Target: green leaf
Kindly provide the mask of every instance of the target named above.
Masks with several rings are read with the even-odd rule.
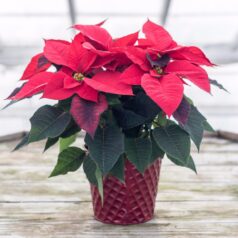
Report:
[[[124,108],[120,106],[116,106],[118,107],[113,108],[113,112],[117,121],[119,126],[125,130],[133,128],[143,124],[148,120],[146,118],[142,116],[137,114],[134,112],[130,110],[124,109]]]
[[[101,197],[102,202],[103,200],[103,179],[102,174],[100,170],[97,166],[95,162],[91,159],[89,155],[86,155],[83,164],[83,169],[85,173],[87,178],[90,183],[91,184],[97,187],[100,195]]]
[[[95,162],[91,159],[89,155],[87,155],[84,160],[83,165],[83,169],[87,178],[90,183],[96,186],[97,186],[97,179],[95,174],[96,172],[97,166]]]
[[[190,168],[192,170],[196,173],[197,173],[195,164],[193,159],[191,155],[189,156],[185,159],[183,160],[179,160],[170,156],[167,157],[175,164],[179,166]]]
[[[3,110],[18,102],[22,100],[23,99],[19,100],[12,100],[8,103],[2,108],[0,109]]]
[[[28,143],[41,140],[50,137],[48,138],[53,138],[59,136],[65,129],[70,122],[71,118],[70,114],[61,110],[61,109],[51,106],[47,105],[38,109],[30,120],[31,124],[31,129]]]
[[[203,124],[206,119],[197,109],[197,108],[192,105],[191,106],[188,118],[186,124],[180,126],[188,133],[195,144],[198,150],[199,150],[200,146],[203,136],[203,130],[204,132]]]
[[[119,99],[118,95],[112,94],[106,94],[106,98],[109,105],[112,106],[117,105],[121,103]]]
[[[103,177],[101,172],[99,168],[97,166],[95,174],[97,181],[97,186],[101,199],[101,203],[103,204],[104,197],[103,188]]]
[[[57,143],[60,138],[64,139],[70,137],[74,135],[76,135],[76,133],[80,131],[80,129],[73,120],[72,118],[69,124],[66,128],[63,133],[61,133],[58,137],[52,138],[48,138],[45,146],[44,152],[56,143]]]
[[[152,151],[152,147],[151,142],[149,138],[125,138],[125,149],[128,160],[132,162],[135,166],[139,172],[143,173],[145,169],[146,169],[150,162],[150,159]]]
[[[167,119],[163,112],[161,112],[158,114],[157,121],[159,124],[159,125],[164,126],[166,125],[168,120]]]
[[[57,103],[56,107],[62,109],[64,111],[69,111],[71,106],[72,98],[73,97],[69,98],[66,98],[68,99],[58,101],[58,105]]]
[[[51,177],[59,175],[63,175],[68,173],[69,172],[73,172],[77,170],[81,165],[83,161],[85,154],[85,152],[79,148],[75,147],[70,147],[60,153],[58,157],[58,160],[56,165],[50,176]]]
[[[19,92],[20,92],[23,87],[25,84],[24,82],[20,87],[15,88],[7,98],[8,99],[9,99],[14,96]],[[1,110],[3,110],[16,103],[24,99],[20,99],[18,100],[11,100],[8,104],[4,106]]]
[[[163,158],[165,153],[159,146],[156,142],[153,136],[153,134],[151,134],[151,141],[152,147],[152,151],[150,159],[150,162],[148,163],[152,164],[155,160],[160,159],[162,159]]]
[[[184,96],[184,97],[188,102],[190,105],[194,105],[193,101],[192,100],[192,99],[185,95]]]
[[[226,91],[228,93],[230,92],[228,90],[224,88],[222,84],[218,83],[218,81],[213,79],[209,79],[210,83],[211,84],[217,87],[222,90]]]
[[[124,108],[130,110],[139,115],[140,115],[148,120],[146,121],[151,121],[161,110],[159,106],[147,95],[142,91],[138,91],[140,92],[136,92],[134,97],[126,97],[126,99],[123,105]]]
[[[190,153],[190,139],[188,134],[181,128],[177,125],[173,124],[171,124],[164,127],[158,127],[153,130],[153,136],[156,142],[163,151],[168,155],[179,160],[183,160],[183,159],[188,157]]]
[[[80,128],[71,117],[71,121],[70,122],[62,134],[60,134],[60,137],[65,138],[69,137],[79,132],[80,132],[81,129]]]
[[[54,145],[55,144],[57,143],[59,138],[57,137],[55,138],[48,138],[45,145],[44,152]]]
[[[125,154],[121,155],[119,159],[114,166],[110,172],[110,176],[111,175],[115,177],[120,181],[123,183],[124,183],[124,155]]]
[[[215,132],[215,131],[211,125],[209,124],[207,120],[206,119],[203,123],[203,129],[209,132]]]
[[[28,144],[29,137],[29,133],[27,133],[17,145],[13,150],[14,151],[16,151],[25,146]]]
[[[89,149],[89,153],[91,158],[95,161],[101,171],[102,171],[103,175],[107,174],[113,167],[119,158],[119,157],[124,151],[124,137],[122,133],[119,128],[115,125],[107,125],[104,127],[98,127],[95,134],[94,139],[92,139],[90,135],[86,133],[85,142]]]
[[[71,136],[66,138],[60,138],[60,152],[61,152],[66,149],[72,144],[75,142],[77,135],[75,134]]]
[[[124,133],[126,137],[131,138],[135,138],[140,136],[141,135],[142,125],[140,125],[140,126],[125,130],[123,130],[123,134]]]

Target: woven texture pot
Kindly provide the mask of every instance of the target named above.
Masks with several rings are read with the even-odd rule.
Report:
[[[109,177],[104,180],[104,201],[102,205],[100,196],[97,187],[91,185],[91,190],[93,202],[94,213],[95,219],[96,219],[104,223],[126,225],[133,224],[137,224],[145,222],[153,218],[156,197],[161,165],[161,159],[157,160],[145,170],[144,175],[140,174],[135,167],[127,159],[125,166],[125,184],[122,183],[117,179],[113,177]]]

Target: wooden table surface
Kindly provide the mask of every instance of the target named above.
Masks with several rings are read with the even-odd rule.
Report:
[[[43,238],[52,238],[87,237],[99,238],[116,237],[127,238],[133,237],[138,238],[143,237],[172,238],[238,238],[238,144],[216,139],[206,139],[198,155],[194,151],[193,156],[197,164],[198,175],[187,169],[174,166],[166,158],[163,164],[156,206],[155,217],[152,221],[141,225],[125,226],[104,225],[94,220],[92,216],[92,208],[89,187],[82,170],[70,174],[49,179],[47,178],[56,161],[57,148],[55,147],[42,155],[42,143],[36,143],[18,152],[10,153],[15,143],[0,143],[0,238],[11,238]],[[75,144],[79,145],[83,142],[79,139]]]

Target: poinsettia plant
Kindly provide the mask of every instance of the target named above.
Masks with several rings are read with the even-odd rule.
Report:
[[[31,130],[16,147],[16,150],[30,143],[46,139],[45,151],[59,141],[60,151],[57,164],[50,176],[54,176],[75,171],[83,164],[83,168],[90,183],[101,186],[103,177],[108,176],[114,176],[123,182],[124,176],[124,162],[127,158],[142,173],[155,160],[164,158],[164,153],[176,165],[187,167],[196,172],[195,164],[190,154],[191,139],[199,150],[204,130],[213,130],[206,119],[198,110],[190,98],[184,94],[184,88],[191,83],[209,94],[211,90],[211,84],[222,87],[217,81],[209,79],[208,75],[203,66],[214,66],[200,49],[194,46],[180,46],[164,28],[148,20],[143,26],[144,38],[140,38],[138,32],[114,39],[102,26],[104,22],[94,25],[74,25],[73,28],[79,31],[71,42],[63,40],[46,40],[43,52],[34,56],[26,68],[21,78],[23,83],[21,87],[15,89],[9,97],[11,104],[39,94],[44,98],[58,101],[53,105],[45,105],[38,109],[30,120],[31,124]],[[85,131],[85,148],[79,148],[72,145],[81,130]]]

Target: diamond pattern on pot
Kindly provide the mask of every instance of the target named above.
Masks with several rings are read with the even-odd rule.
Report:
[[[105,223],[109,223],[125,225],[142,223],[147,221],[153,218],[156,197],[161,165],[161,161],[162,160],[158,159],[151,165],[146,169],[144,175],[140,174],[134,166],[127,159],[125,166],[125,184],[122,183],[117,179],[113,177],[107,177],[104,181],[104,201],[102,207],[101,199],[98,190],[95,186],[91,185],[91,190],[93,201],[94,215],[96,219]]]

